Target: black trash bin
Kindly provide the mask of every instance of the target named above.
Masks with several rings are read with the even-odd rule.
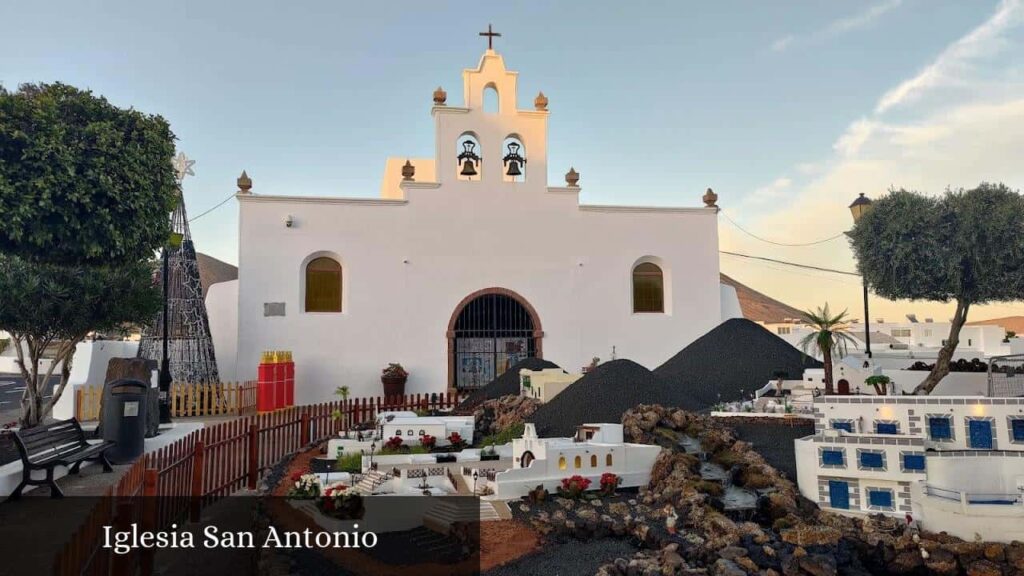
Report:
[[[143,454],[147,415],[147,400],[149,385],[141,381],[132,379],[120,379],[108,384],[108,394],[103,411],[103,439],[114,442],[114,446],[107,450],[106,455],[111,462],[117,464],[131,462]]]

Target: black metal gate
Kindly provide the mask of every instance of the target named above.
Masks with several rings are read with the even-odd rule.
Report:
[[[514,298],[503,294],[484,294],[469,302],[461,311],[456,321],[454,333],[455,365],[455,386],[460,389],[475,388],[485,385],[524,358],[536,356],[536,344],[534,338],[534,322],[528,310]]]

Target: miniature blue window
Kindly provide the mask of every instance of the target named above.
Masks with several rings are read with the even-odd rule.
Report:
[[[875,425],[877,434],[891,434],[893,435],[898,434],[898,424],[894,422],[882,422],[876,421]]]
[[[853,433],[853,423],[850,421],[832,421],[832,428],[836,430],[841,430],[845,431],[849,433]]]
[[[947,440],[952,439],[951,419],[947,417],[928,417],[929,433],[930,439],[941,440]]]
[[[1015,418],[1011,420],[1011,437],[1014,442],[1024,442],[1024,418]]]
[[[862,468],[869,468],[871,469],[884,467],[884,455],[880,452],[869,452],[865,451],[860,453],[860,464]]]
[[[893,494],[891,490],[875,489],[868,489],[868,503],[870,507],[887,508],[893,508]]]
[[[920,471],[925,470],[925,456],[922,454],[903,454],[903,466],[906,471]]]
[[[840,450],[822,450],[821,456],[823,465],[832,466],[844,466],[844,453]]]

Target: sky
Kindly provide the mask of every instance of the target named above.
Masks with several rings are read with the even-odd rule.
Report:
[[[527,109],[538,90],[549,96],[549,181],[556,186],[571,164],[581,173],[581,203],[695,206],[708,186],[719,193],[721,249],[853,272],[855,265],[847,242],[840,234],[853,224],[847,206],[860,193],[877,198],[894,186],[935,194],[992,180],[1019,190],[1024,182],[1024,0],[881,0],[818,2],[565,1],[505,2],[178,1],[170,2],[0,0],[0,84],[12,89],[21,83],[60,81],[94,91],[118,105],[165,116],[178,138],[177,147],[196,161],[194,176],[185,181],[185,199],[191,217],[227,202],[190,224],[197,249],[229,262],[238,262],[235,178],[246,169],[257,193],[375,197],[387,156],[433,157],[432,91],[441,84],[459,101],[462,69],[476,65],[487,41],[476,34],[490,23],[503,35],[494,46],[519,77],[519,105]],[[828,304],[863,318],[860,279],[723,255],[722,271],[756,289],[802,309]],[[893,302],[871,297],[871,317],[897,320],[910,313],[945,321],[953,307],[923,302]],[[970,319],[1024,314],[1024,301],[974,308]]]

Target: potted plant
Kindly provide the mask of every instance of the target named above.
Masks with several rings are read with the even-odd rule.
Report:
[[[408,376],[408,372],[398,363],[389,363],[387,367],[383,369],[381,379],[385,396],[404,396],[405,392],[405,386]]]

